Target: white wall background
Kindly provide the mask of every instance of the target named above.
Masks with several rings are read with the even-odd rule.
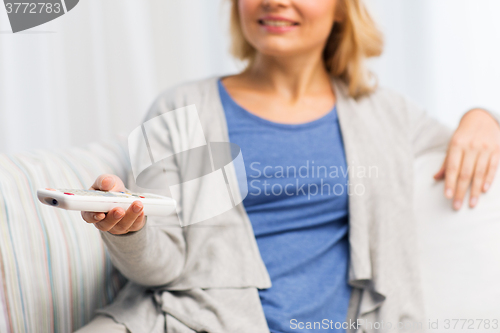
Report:
[[[41,148],[53,148],[84,144],[96,140],[110,140],[119,134],[126,135],[138,124],[156,95],[162,90],[181,82],[236,71],[237,65],[228,54],[227,16],[227,0],[81,0],[76,8],[58,19],[23,33],[11,34],[6,11],[0,7],[0,153]],[[481,105],[500,111],[500,21],[497,17],[500,12],[500,0],[366,0],[386,35],[386,50],[382,58],[371,63],[381,83],[406,94],[427,108],[432,114],[452,126],[456,125],[462,113],[473,106]]]
[[[500,111],[500,21],[497,17],[500,13],[500,0],[367,0],[376,19],[386,36],[386,47],[384,55],[373,64],[382,84],[404,93],[414,99],[440,120],[452,126],[456,126],[462,114],[473,107],[480,106]]]

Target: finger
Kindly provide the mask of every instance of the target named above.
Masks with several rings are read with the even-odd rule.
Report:
[[[107,216],[103,213],[93,212],[81,212],[82,216],[83,219],[88,223],[96,223],[104,219]]]
[[[445,194],[446,198],[451,199],[455,192],[457,181],[464,152],[461,148],[457,147],[451,147],[449,151],[446,159],[447,163],[446,162],[445,179]]]
[[[144,214],[144,212],[142,212],[137,219],[128,230],[129,232],[133,232],[141,230],[144,226],[147,220],[147,218]]]
[[[489,163],[488,169],[483,187],[483,192],[487,192],[491,186],[495,177],[500,161],[500,153],[497,152],[492,155],[490,160]]]
[[[446,159],[445,159],[439,171],[433,176],[435,180],[440,180],[444,178],[446,167]]]
[[[129,229],[143,211],[143,205],[141,201],[135,201],[130,206],[125,213],[124,217],[108,231],[114,234],[122,234],[127,233]]]
[[[479,154],[475,168],[470,194],[469,207],[473,208],[476,206],[484,183],[490,157],[491,153],[486,152]]]
[[[110,174],[104,174],[99,176],[91,187],[90,189],[95,190],[108,191],[112,191],[112,190],[115,186],[116,185],[115,176]]]
[[[115,227],[108,231],[110,232],[110,233],[118,235],[124,234],[128,233],[132,231],[137,231],[141,229],[144,225],[145,220],[144,213],[142,210],[141,212],[137,218],[128,225],[128,227],[125,226],[125,227],[120,224],[122,223],[118,223]]]
[[[124,209],[120,208],[121,207],[116,207],[111,210],[107,213],[105,218],[101,221],[94,224],[96,228],[102,231],[108,231],[110,230],[124,217],[125,213]]]
[[[460,170],[453,203],[453,208],[458,211],[462,206],[463,199],[471,183],[471,182],[478,156],[477,152],[472,151],[465,154],[462,163]]]

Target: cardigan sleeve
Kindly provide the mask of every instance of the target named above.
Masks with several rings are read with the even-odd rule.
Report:
[[[405,98],[406,107],[408,111],[410,126],[410,134],[414,157],[417,157],[429,151],[436,150],[446,150],[449,142],[453,134],[453,130],[449,127],[443,124],[433,117],[429,115],[426,111],[413,102]]]
[[[179,277],[183,269],[185,260],[186,246],[183,232],[177,215],[173,213],[172,217],[159,217],[149,216],[145,225],[140,231],[122,235],[114,235],[108,232],[101,232],[103,240],[106,245],[113,263],[124,276],[137,284],[150,287],[157,287],[166,285]],[[129,176],[129,189],[135,192],[144,193],[152,193],[172,197],[168,184],[179,182],[179,171],[174,159],[165,159],[158,163],[152,164],[149,150],[144,147],[137,147],[136,151],[130,151],[132,168],[143,170],[139,178],[130,171]],[[163,95],[155,101],[144,122],[145,123],[159,115],[170,110],[169,99]],[[161,146],[163,153],[168,154],[168,150],[173,148],[168,138],[170,138],[168,124],[161,123],[156,132],[157,138],[156,144]],[[143,128],[138,127],[141,133]]]

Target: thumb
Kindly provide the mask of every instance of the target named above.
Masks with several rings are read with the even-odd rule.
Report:
[[[95,190],[108,191],[112,190],[114,187],[116,183],[115,177],[113,175],[107,174],[103,174],[98,177],[92,186],[91,189]]]

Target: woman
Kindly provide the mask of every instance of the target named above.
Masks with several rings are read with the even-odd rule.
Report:
[[[196,105],[207,142],[230,141],[240,146],[244,159],[249,192],[243,203],[208,222],[182,227],[156,219],[157,227],[147,227],[140,202],[135,203],[126,211],[117,207],[107,214],[84,212],[82,217],[101,231],[115,265],[131,281],[113,304],[100,311],[101,315],[79,332],[305,332],[329,330],[372,331],[404,330],[417,332],[425,322],[414,255],[415,244],[412,211],[412,164],[415,157],[427,150],[449,146],[446,159],[434,178],[445,179],[445,194],[458,211],[468,188],[471,192],[469,205],[474,208],[481,192],[486,192],[493,179],[499,160],[500,127],[491,114],[477,108],[464,115],[454,134],[399,95],[375,87],[363,63],[364,58],[380,55],[382,48],[381,36],[360,0],[232,0],[233,51],[238,58],[250,61],[247,69],[238,75],[211,79],[180,86],[160,96],[148,115],[148,119],[192,104]],[[151,137],[172,154],[193,137],[186,119],[171,114],[173,122],[165,122]],[[190,159],[178,158],[156,168],[150,168],[142,186],[153,187],[161,178],[180,184]],[[200,188],[181,187],[177,195],[185,224],[194,214]],[[102,175],[91,188],[107,191],[123,191],[124,183],[114,175]]]

